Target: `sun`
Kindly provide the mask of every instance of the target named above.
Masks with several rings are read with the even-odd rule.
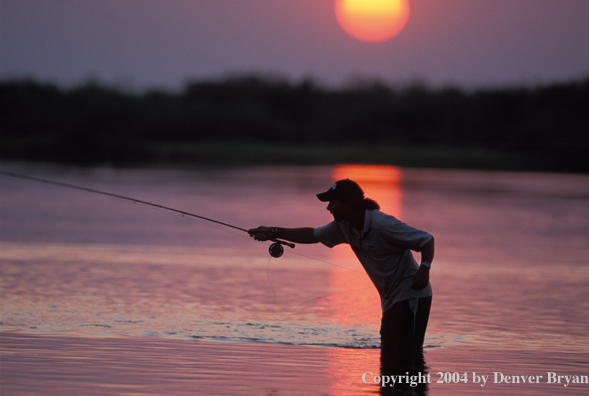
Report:
[[[390,39],[399,33],[405,26],[409,17],[410,6],[408,0],[336,0],[334,8],[337,20],[342,29],[351,36],[359,40],[367,42],[381,42]]]

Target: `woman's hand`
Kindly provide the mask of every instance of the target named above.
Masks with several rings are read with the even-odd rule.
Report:
[[[429,283],[429,272],[430,272],[429,268],[428,268],[423,265],[421,265],[418,271],[415,275],[411,284],[410,288],[414,290],[420,290],[426,288]]]
[[[249,235],[255,239],[256,240],[261,241],[265,241],[270,239],[273,238],[272,231],[272,227],[260,226],[259,227],[250,229],[248,231]]]

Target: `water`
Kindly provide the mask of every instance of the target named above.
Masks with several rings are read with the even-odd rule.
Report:
[[[263,362],[273,361],[264,348],[287,348],[323,373],[316,382],[287,382],[284,377],[290,370],[250,369],[252,386],[268,391],[260,385],[273,378],[282,394],[369,394],[380,388],[362,383],[362,372],[378,370],[379,297],[347,247],[328,249],[319,245],[298,245],[278,259],[268,256],[268,244],[254,241],[244,232],[122,200],[46,184],[0,176],[1,329],[12,344],[21,346],[3,354],[18,368],[17,350],[48,351],[34,342],[76,339],[85,346],[72,355],[94,351],[111,363],[126,343],[116,342],[109,348],[93,346],[101,340],[134,340],[143,347],[130,351],[143,359],[169,359],[169,364],[179,364],[172,356],[161,357],[150,342],[207,350],[208,341],[232,341],[212,345],[232,345],[235,358],[220,361],[230,370],[249,370],[238,356],[253,354]],[[268,224],[287,227],[320,226],[331,220],[329,214],[315,196],[341,177],[355,178],[385,211],[435,235],[437,252],[432,269],[434,300],[426,341],[426,361],[434,380],[439,372],[469,373],[469,383],[430,384],[428,394],[554,394],[564,385],[547,383],[547,371],[570,376],[589,376],[589,302],[585,299],[589,280],[589,176],[402,169],[364,166],[255,168],[223,170],[143,170],[75,169],[4,163],[2,169],[58,180],[165,205],[245,228]],[[472,383],[472,374],[543,375],[543,384],[490,384],[483,387]],[[199,386],[209,394],[242,394],[237,385],[213,392],[214,385],[200,377]],[[589,384],[573,384],[565,388],[568,394],[586,394]],[[15,395],[25,381],[8,381]],[[215,363],[221,357],[214,347],[207,360]],[[183,374],[181,366],[171,376]],[[35,384],[33,374],[26,382]]]

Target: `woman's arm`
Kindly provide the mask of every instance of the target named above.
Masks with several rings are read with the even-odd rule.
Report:
[[[432,262],[434,258],[435,248],[435,242],[433,237],[420,249],[421,255],[421,262],[426,262],[430,263]]]
[[[257,240],[262,241],[279,238],[285,240],[296,243],[310,244],[319,242],[314,235],[314,229],[309,227],[297,228],[284,228],[260,226],[260,227],[249,229],[248,233]]]
[[[429,281],[429,276],[430,268],[424,265],[420,265],[418,272],[414,276],[412,283],[410,287],[415,290],[420,290],[424,288],[428,285]],[[420,251],[421,253],[421,262],[424,263],[430,263],[430,265],[433,260],[435,251],[435,242],[433,236],[430,241],[424,245]]]

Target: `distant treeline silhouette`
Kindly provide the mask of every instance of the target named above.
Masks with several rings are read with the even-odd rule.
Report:
[[[52,84],[24,80],[0,81],[0,97],[2,109],[0,151],[1,158],[82,163],[110,163],[119,164],[169,160],[175,159],[162,153],[167,149],[208,145],[216,147],[264,144],[274,147],[355,147],[367,150],[386,147],[438,150],[452,149],[456,153],[476,150],[505,153],[512,158],[504,167],[510,168],[579,171],[588,171],[589,125],[589,79],[530,88],[525,87],[466,91],[453,87],[433,89],[419,84],[396,89],[376,81],[338,89],[326,89],[310,81],[297,83],[254,76],[243,76],[214,81],[189,82],[181,92],[151,91],[132,93],[90,82],[74,88],[64,89]],[[190,162],[188,154],[175,158]]]

